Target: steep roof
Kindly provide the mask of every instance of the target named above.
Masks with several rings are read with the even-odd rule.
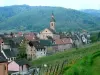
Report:
[[[46,48],[42,45],[41,45],[39,41],[30,41],[29,44],[32,48],[33,45],[36,49],[43,49]]]
[[[4,62],[8,62],[7,61],[3,54],[0,52],[0,63]]]
[[[28,33],[24,35],[25,39],[30,41],[32,41],[32,40],[37,39],[37,34],[36,33]],[[35,38],[33,39],[33,38]]]
[[[11,39],[18,44],[20,44],[24,38],[25,37],[16,37]]]
[[[36,45],[35,48],[38,49],[44,49],[46,48],[42,45]]]
[[[64,44],[62,40],[60,39],[55,39],[55,44],[60,45]]]
[[[11,49],[15,55],[16,56],[17,56],[19,52],[18,48],[13,48]]]
[[[46,28],[49,30],[54,34],[56,34],[58,33],[54,30],[50,28]]]
[[[68,44],[72,44],[72,39],[70,38],[64,38],[60,39],[55,39],[55,44],[60,45]]]
[[[20,66],[25,65],[29,65],[29,62],[25,59],[21,59],[19,60],[15,60],[16,63]]]
[[[47,46],[52,46],[53,45],[52,41],[48,40],[39,40],[40,44],[40,45]]]
[[[54,14],[52,13],[50,22],[56,22],[55,17],[54,19]]]
[[[51,18],[50,22],[56,22],[55,18]]]
[[[7,49],[3,49],[3,50],[5,54],[8,58],[15,57],[16,57],[16,55],[13,50]]]
[[[71,38],[62,38],[63,43],[66,44],[72,44],[73,43]]]

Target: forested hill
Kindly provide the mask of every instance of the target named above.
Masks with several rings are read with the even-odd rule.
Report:
[[[58,31],[62,31],[79,30],[83,30],[81,29],[90,30],[100,30],[100,18],[91,15],[86,13],[71,9],[68,9],[60,7],[56,7],[40,6],[36,6],[20,5],[13,5],[15,6],[10,6],[0,7],[0,28],[1,32],[3,30],[11,30],[24,31],[28,30],[33,31],[38,31],[38,32],[42,30],[47,27],[49,27],[49,24],[51,16],[52,10],[54,13],[54,14],[56,21],[56,28]]]
[[[79,10],[81,11],[95,16],[100,17],[100,10],[92,9],[82,9],[84,10]]]

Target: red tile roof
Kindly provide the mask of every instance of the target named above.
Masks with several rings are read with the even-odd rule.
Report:
[[[25,37],[26,40],[32,41],[34,38],[33,36],[27,35]]]
[[[35,39],[36,38],[36,34],[34,33],[28,33],[25,35],[25,39],[31,41]]]
[[[62,40],[60,39],[57,39],[55,40],[55,44],[61,45],[59,44],[64,44]]]
[[[63,43],[66,44],[72,44],[72,39],[70,38],[62,38]]]
[[[64,38],[60,39],[55,39],[55,44],[61,45],[68,44],[72,44],[72,39],[70,38]]]
[[[22,32],[18,32],[18,35],[21,36],[24,34]]]

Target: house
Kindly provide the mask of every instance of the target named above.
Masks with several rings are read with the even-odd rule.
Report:
[[[34,46],[34,44],[37,44],[39,42],[35,41],[29,41],[27,44],[26,50],[27,58],[27,59],[31,59],[31,60],[37,57],[36,56],[35,53],[36,55],[36,50]]]
[[[20,75],[24,74],[22,75],[27,74],[29,67],[29,62],[25,59],[19,59],[21,60],[16,60],[9,63],[8,66],[8,71],[13,73],[12,74],[12,75],[15,74],[15,75],[18,74],[22,74]]]
[[[0,51],[0,75],[8,75],[8,63],[6,59],[2,53]]]
[[[90,34],[89,33],[85,31],[86,32],[80,32],[82,33],[78,32],[74,32],[71,36],[71,37],[73,41],[73,46],[77,48],[82,46],[83,45],[90,43]]]
[[[82,42],[81,35],[78,33],[73,33],[71,37],[73,41],[73,47],[76,47],[77,48],[82,46]]]
[[[47,50],[47,55],[51,55],[52,54],[55,52],[53,48],[53,47],[54,46],[53,39],[44,40],[40,39],[39,41],[40,45],[43,45]]]
[[[22,37],[23,35],[23,33],[21,32],[15,32],[14,34],[13,32],[13,37]]]
[[[8,61],[9,62],[14,61],[12,60],[16,60],[16,58],[17,54],[15,52],[16,50],[10,47],[11,46],[7,43],[2,43],[0,46],[0,48],[1,46],[0,51]]]
[[[20,46],[20,44],[24,41],[24,37],[16,37],[11,39],[12,41],[16,46]]]
[[[52,15],[50,23],[50,27],[49,28],[45,28],[44,30],[40,32],[40,36],[39,34],[40,39],[49,39],[47,37],[49,36],[53,38],[57,38],[57,36],[58,36],[56,31],[55,28],[55,21],[56,23],[53,12]]]
[[[16,60],[16,56],[17,56],[13,50],[9,49],[3,49],[1,52],[3,53],[5,57],[8,61],[9,62],[14,61],[12,60]]]
[[[87,34],[86,32],[84,33],[79,34],[81,35],[81,37],[83,44],[87,44],[90,43],[91,39],[90,41],[90,35],[87,31]]]
[[[47,49],[42,45],[41,45],[39,41],[29,41],[29,44],[28,42],[26,51],[27,55],[28,60],[29,59],[33,59],[41,57],[46,56]]]
[[[29,32],[31,33],[28,33],[24,34],[25,40],[30,41],[38,39],[37,38],[37,34],[35,33]]]
[[[54,42],[55,43],[54,50],[57,51],[62,51],[72,48],[73,42],[71,38],[64,38],[60,39],[55,39]]]
[[[38,58],[46,56],[47,50],[44,46],[40,45],[37,45],[35,46],[36,50],[36,58]]]
[[[82,42],[83,44],[87,44],[88,42],[88,41],[85,35],[81,35]]]

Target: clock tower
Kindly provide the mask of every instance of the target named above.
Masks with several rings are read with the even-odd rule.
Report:
[[[50,23],[50,29],[55,30],[55,21],[56,23],[54,16],[54,14],[52,12]]]

